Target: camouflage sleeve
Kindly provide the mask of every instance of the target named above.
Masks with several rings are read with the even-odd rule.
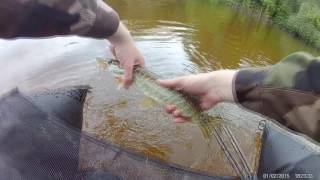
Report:
[[[265,115],[276,120],[287,127],[298,132],[303,133],[320,142],[320,59],[304,53],[294,53],[276,64],[268,67],[262,68],[243,69],[238,72],[235,78],[234,87],[234,94],[237,102],[247,108]]]
[[[0,3],[0,37],[3,38],[30,37],[41,37],[59,35],[77,35],[98,38],[105,38],[116,32],[119,24],[119,18],[116,12],[101,0],[2,0]]]

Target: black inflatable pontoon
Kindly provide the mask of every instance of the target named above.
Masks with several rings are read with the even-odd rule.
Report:
[[[81,133],[83,104],[89,87],[74,87],[65,89],[51,90],[46,90],[38,92],[26,93],[22,93],[16,89],[5,95],[0,98],[0,179],[41,179],[122,179],[121,174],[130,173],[130,179],[234,179],[234,177],[214,177],[199,173],[187,171],[182,168],[154,161],[148,161],[143,157],[92,138],[86,135]],[[287,134],[271,125],[267,125],[264,135],[263,144],[263,148],[260,163],[258,178],[263,180],[264,174],[283,173],[288,173],[293,180],[296,174],[312,174],[314,179],[320,179],[319,175],[320,169],[320,155],[311,150],[307,144],[295,140]],[[104,148],[107,156],[109,156],[111,171],[107,172],[99,170],[89,169],[84,170],[80,168],[79,156],[81,143],[89,144],[93,148]],[[114,173],[114,171],[121,171],[121,173]]]

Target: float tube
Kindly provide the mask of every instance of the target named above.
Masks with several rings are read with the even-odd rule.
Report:
[[[37,179],[41,180],[58,179],[95,179],[123,179],[121,174],[127,173],[131,173],[132,179],[228,179],[239,179],[235,177],[214,177],[196,172],[189,171],[180,167],[151,160],[115,146],[98,140],[81,133],[83,106],[89,87],[83,86],[81,87],[71,87],[54,90],[45,90],[34,92],[20,92],[17,88],[11,91],[0,98],[0,175],[1,179]],[[312,179],[320,179],[320,157],[319,152],[314,151],[310,144],[302,141],[296,141],[290,134],[267,123],[264,133],[262,150],[258,175],[255,179],[271,179],[279,174],[289,175],[291,180],[300,175],[305,176],[312,176]],[[117,166],[120,173],[108,172],[100,170],[80,170],[79,153],[80,146],[83,141],[91,144],[93,148],[104,148],[107,155],[113,159],[111,166]],[[132,169],[124,169],[121,164]]]

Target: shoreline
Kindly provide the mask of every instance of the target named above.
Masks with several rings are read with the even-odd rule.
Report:
[[[320,51],[320,13],[315,15],[314,14],[315,22],[319,22],[319,27],[315,26],[313,21],[303,21],[309,13],[304,17],[303,15],[298,15],[304,13],[304,11],[308,11],[307,7],[314,2],[310,1],[311,2],[300,2],[299,6],[299,10],[295,13],[290,14],[287,12],[285,13],[280,11],[271,13],[270,7],[266,7],[262,4],[259,5],[252,0],[246,1],[248,4],[234,0],[230,0],[226,1],[222,0],[217,0],[217,3],[229,7],[235,11],[244,14],[257,20],[261,22],[269,25],[276,26],[281,30],[289,34],[295,38],[304,42],[306,46],[316,50],[316,51]],[[295,17],[297,21],[299,20],[306,24],[296,24]],[[281,4],[279,7],[289,7],[290,5]],[[319,8],[320,12],[320,7],[316,5],[315,9]],[[271,1],[278,2],[275,0],[271,0]]]

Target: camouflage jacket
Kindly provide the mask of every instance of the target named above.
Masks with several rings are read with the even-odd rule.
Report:
[[[316,58],[305,53],[294,53],[276,64],[268,67],[260,68],[252,68],[239,70],[236,76],[234,84],[234,92],[236,101],[245,107],[256,112],[258,112],[278,121],[278,122],[295,131],[305,134],[314,139],[320,142],[320,58]]]
[[[117,30],[119,23],[119,18],[116,12],[109,7],[101,0],[1,0],[0,5],[0,38],[32,37],[40,37],[58,35],[77,35],[98,38],[105,38],[113,34]]]

